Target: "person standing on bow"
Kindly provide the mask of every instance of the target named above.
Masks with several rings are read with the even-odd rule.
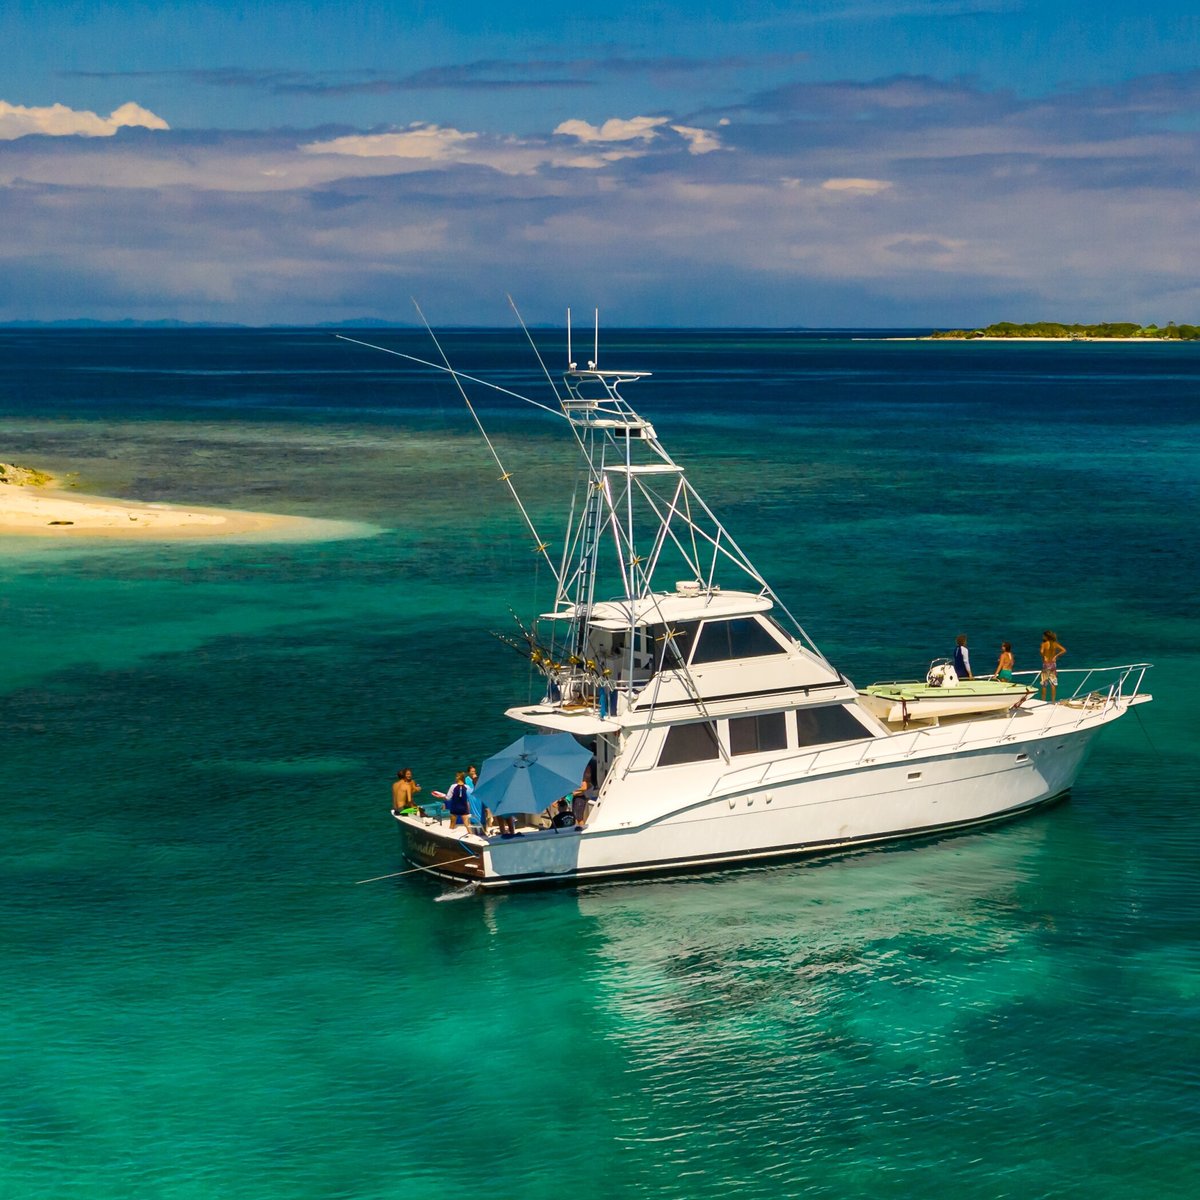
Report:
[[[956,639],[956,645],[953,662],[955,671],[960,679],[974,679],[971,669],[966,635],[958,635]]]
[[[1057,659],[1067,651],[1057,640],[1056,634],[1051,629],[1043,632],[1043,640],[1040,647],[1041,662],[1040,695],[1043,701],[1047,699],[1047,692],[1049,692],[1050,703],[1056,703],[1057,681]]]
[[[1014,658],[1010,642],[1004,641],[1002,645],[995,674],[997,680],[1013,683]]]

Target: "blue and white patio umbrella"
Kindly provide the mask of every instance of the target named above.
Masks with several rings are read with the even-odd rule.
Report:
[[[593,754],[566,732],[550,734],[532,734],[521,737],[503,750],[484,761],[474,793],[475,798],[496,816],[540,812],[580,786],[584,770]]]

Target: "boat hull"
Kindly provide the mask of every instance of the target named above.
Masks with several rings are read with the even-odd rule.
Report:
[[[639,827],[530,832],[511,839],[473,839],[480,858],[453,864],[449,859],[462,856],[461,843],[410,818],[401,818],[406,859],[438,875],[494,888],[552,884],[743,865],[844,850],[878,843],[935,836],[1007,819],[1035,810],[1067,794],[1079,772],[1100,725],[992,745],[965,752],[961,749],[876,763],[861,762],[843,770],[772,781],[690,800],[685,794],[670,812]]]

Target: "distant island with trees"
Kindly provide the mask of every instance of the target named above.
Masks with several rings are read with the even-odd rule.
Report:
[[[973,340],[977,339],[1116,340],[1172,340],[1185,341],[1200,340],[1200,326],[1170,323],[1162,327],[1153,324],[1145,326],[1130,322],[1105,323],[1092,325],[1039,322],[1020,324],[1001,322],[983,328],[967,330],[934,331],[930,336],[935,339]]]

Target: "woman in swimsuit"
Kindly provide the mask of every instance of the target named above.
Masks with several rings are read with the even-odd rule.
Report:
[[[1058,643],[1055,632],[1048,630],[1044,632],[1040,650],[1042,664],[1040,680],[1040,694],[1042,701],[1046,700],[1048,691],[1051,703],[1056,703],[1057,681],[1057,659],[1066,652],[1065,647]]]
[[[1003,642],[995,674],[995,679],[1013,683],[1013,672],[1014,660],[1010,642]]]

